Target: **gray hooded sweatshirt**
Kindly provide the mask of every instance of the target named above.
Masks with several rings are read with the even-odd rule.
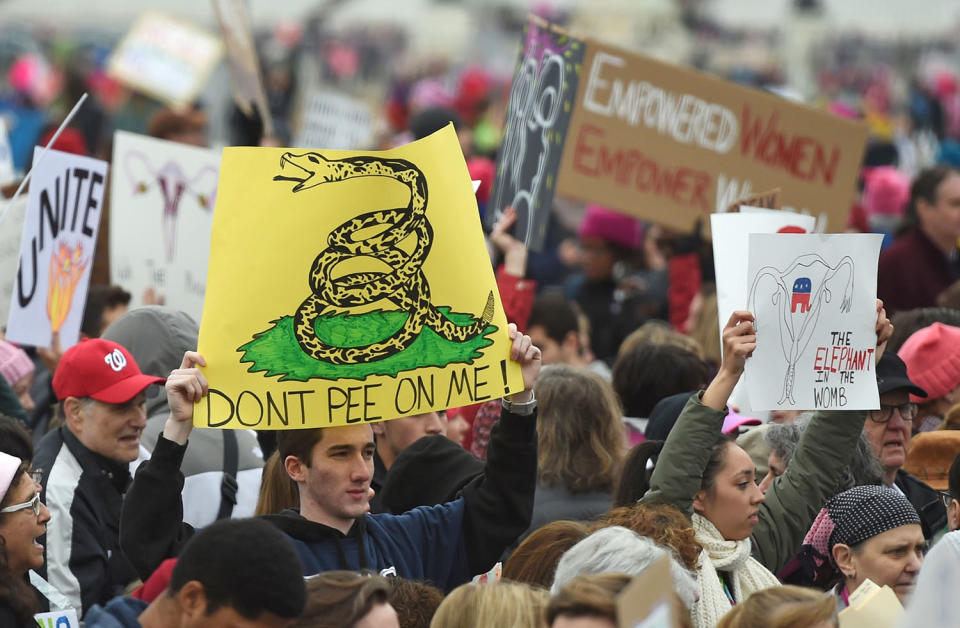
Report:
[[[131,310],[112,323],[101,336],[127,347],[143,373],[166,378],[172,370],[179,368],[185,351],[197,349],[198,325],[188,314],[162,306],[146,306]],[[216,521],[220,505],[224,455],[224,432],[217,429],[194,428],[181,467],[185,480],[183,491],[183,520],[198,529]],[[237,502],[232,511],[232,518],[248,517],[253,515],[258,497],[263,465],[262,455],[254,431],[239,429],[236,433],[238,445]],[[131,474],[140,462],[149,458],[170,412],[164,388],[157,386],[147,390],[147,426],[141,438],[141,458],[131,465]]]

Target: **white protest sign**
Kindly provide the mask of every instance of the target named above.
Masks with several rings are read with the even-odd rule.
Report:
[[[750,234],[749,241],[746,308],[755,314],[758,343],[753,355],[746,363],[745,378],[750,402],[753,408],[763,410],[802,410],[831,409],[866,410],[880,408],[874,367],[876,346],[876,297],[877,265],[882,234]]]
[[[365,103],[345,95],[322,88],[317,88],[311,92],[307,102],[301,127],[294,144],[299,147],[352,150],[368,148],[372,140],[374,120],[371,110]]]
[[[747,253],[750,233],[810,233],[814,230],[815,217],[788,212],[772,210],[755,213],[744,210],[740,213],[727,213],[711,214],[711,228],[716,279],[719,332],[721,339],[723,329],[732,312],[744,308],[749,291],[745,281],[747,273]],[[731,402],[737,406],[743,415],[760,417],[748,398],[744,387],[741,383],[731,397]]]
[[[9,139],[6,123],[2,117],[0,117],[0,185],[6,185],[14,181],[16,177],[15,173],[12,150]]]
[[[79,628],[80,624],[75,609],[43,613],[34,615],[34,618],[37,623],[38,628]]]
[[[219,39],[200,27],[160,13],[149,12],[142,15],[113,52],[107,62],[107,72],[112,77],[176,107],[186,106],[196,98],[206,85],[209,76],[221,57],[223,48]]]
[[[108,166],[106,162],[86,157],[49,150],[41,165],[33,169],[24,228],[22,234],[18,271],[12,294],[6,334],[7,340],[28,346],[51,347],[52,332],[59,332],[61,348],[67,349],[78,341],[103,204]],[[34,164],[42,150],[39,146],[34,153]]]
[[[23,227],[26,214],[28,196],[21,195],[14,200],[0,200],[0,208],[9,205],[0,233],[0,321],[6,321],[9,314],[11,298],[15,286],[21,246]]]
[[[111,184],[110,243],[111,280],[133,293],[131,306],[142,305],[145,292],[150,289],[165,305],[184,311],[199,321],[203,310],[210,242],[210,233],[218,179],[220,152],[119,131],[115,133],[113,163],[116,168]]]

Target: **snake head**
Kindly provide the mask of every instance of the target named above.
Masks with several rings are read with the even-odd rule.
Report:
[[[329,180],[327,176],[331,168],[330,162],[318,153],[310,152],[297,155],[287,151],[281,158],[280,167],[282,173],[274,176],[273,181],[293,181],[298,183],[291,191],[296,192],[316,186]]]

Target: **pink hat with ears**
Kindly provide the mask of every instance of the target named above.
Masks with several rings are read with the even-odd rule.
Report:
[[[4,499],[8,490],[16,476],[17,471],[20,467],[22,463],[20,458],[1,452],[0,453],[0,502]]]

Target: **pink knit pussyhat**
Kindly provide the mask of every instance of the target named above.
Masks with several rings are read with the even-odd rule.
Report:
[[[928,398],[924,399],[911,394],[910,398],[913,403],[920,403],[943,397],[960,385],[960,328],[938,323],[934,324],[914,332],[900,348],[897,355],[906,363],[909,379],[928,392]]]

